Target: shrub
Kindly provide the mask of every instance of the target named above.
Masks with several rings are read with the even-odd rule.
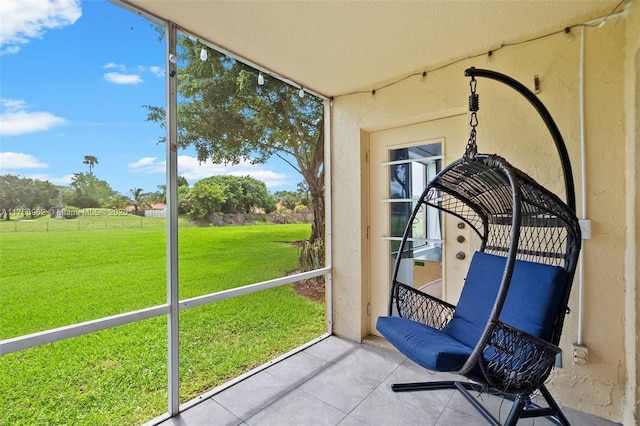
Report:
[[[306,214],[310,213],[310,211],[308,207],[304,205],[300,204],[297,204],[294,209],[294,213],[301,213]]]
[[[277,212],[272,214],[271,217],[272,222],[276,224],[287,224],[291,223],[291,219],[292,211],[284,207],[280,207],[277,211]]]
[[[299,252],[299,263],[301,271],[304,272],[324,267],[325,255],[324,240],[318,240],[313,244],[308,241],[304,241]]]
[[[77,219],[81,213],[80,209],[76,208],[77,207],[66,206],[63,211],[63,217],[66,219]]]

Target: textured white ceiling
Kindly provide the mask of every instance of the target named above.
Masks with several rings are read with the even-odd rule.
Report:
[[[445,63],[451,60],[494,49],[503,43],[519,41],[607,15],[620,0],[539,0],[517,1],[511,0],[439,1],[301,1],[127,0],[130,4],[161,18],[172,21],[193,34],[328,97],[363,89],[369,89],[382,82]]]

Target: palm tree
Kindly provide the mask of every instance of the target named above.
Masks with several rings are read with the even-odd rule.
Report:
[[[99,163],[97,157],[90,155],[85,155],[84,158],[83,164],[85,164],[89,165],[89,173],[92,174],[92,168]]]
[[[146,193],[144,193],[142,188],[134,188],[129,191],[131,195],[131,201],[134,207],[134,212],[137,216],[139,208],[144,208],[149,206],[148,197]]]

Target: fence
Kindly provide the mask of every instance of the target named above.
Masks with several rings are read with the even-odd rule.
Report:
[[[145,210],[144,213],[144,217],[161,218],[166,218],[167,216],[167,209],[154,209],[150,210]]]
[[[95,219],[58,219],[22,220],[0,221],[0,233],[7,232],[37,232],[60,231],[83,230],[106,229],[141,228],[152,227],[166,227],[166,220],[159,218],[146,219],[141,217],[131,217],[126,219],[115,218]]]
[[[31,219],[27,216],[16,220],[15,215],[11,221],[0,220],[0,233],[15,232],[38,232],[84,230],[162,227],[166,227],[166,210],[146,210],[145,214],[149,212],[148,216],[139,216],[131,214],[111,216],[102,212],[107,209],[92,209],[101,213],[88,214],[86,211],[69,218],[51,219],[47,217]],[[197,220],[193,221],[180,218],[181,226],[208,226],[212,224],[216,226],[233,226],[252,225],[264,223],[284,224],[293,223],[310,223],[312,219],[311,213],[305,212],[294,212],[286,211],[269,214],[235,214],[213,215],[207,220]]]

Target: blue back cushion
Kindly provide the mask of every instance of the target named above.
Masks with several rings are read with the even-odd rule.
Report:
[[[505,303],[500,316],[501,321],[548,341],[552,338],[553,328],[562,300],[567,280],[567,272],[559,267],[526,261],[516,260],[511,282]],[[454,316],[444,331],[452,337],[468,346],[475,347],[486,325],[498,292],[507,258],[480,252],[476,252],[473,257],[461,295],[456,308]]]

